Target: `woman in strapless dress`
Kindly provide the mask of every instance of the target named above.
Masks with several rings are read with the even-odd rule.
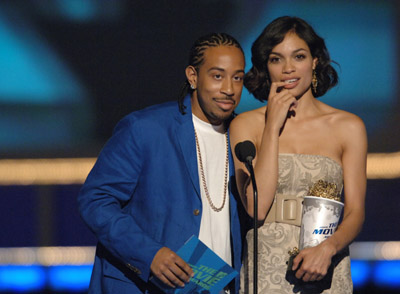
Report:
[[[316,34],[310,25],[303,20],[295,17],[280,17],[268,25],[254,43],[252,49],[252,69],[245,75],[244,85],[257,99],[269,102],[266,106],[238,115],[231,124],[230,131],[232,150],[239,143],[246,140],[253,142],[257,150],[253,163],[258,193],[258,218],[262,224],[258,229],[258,293],[276,294],[281,293],[353,293],[348,246],[361,230],[364,219],[367,142],[365,126],[360,118],[348,112],[331,107],[315,98],[322,96],[338,82],[337,74],[332,65],[324,40]],[[308,194],[310,187],[321,180],[336,186],[344,201],[343,217],[335,233],[316,246],[303,249],[297,255],[288,271],[289,251],[299,246],[300,225],[302,197]],[[248,171],[244,164],[234,157],[237,187],[243,203],[249,215],[254,216],[253,189]],[[241,274],[241,293],[253,293],[253,240],[254,230],[247,232],[247,244]],[[277,207],[281,203],[289,203],[294,208],[279,215]]]

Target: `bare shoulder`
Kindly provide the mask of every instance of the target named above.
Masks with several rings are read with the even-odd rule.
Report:
[[[351,130],[356,131],[356,130],[361,131],[365,129],[365,126],[363,120],[358,116],[352,113],[342,110],[334,108],[331,109],[333,109],[332,116],[332,121],[339,129],[343,129],[349,131]]]
[[[324,104],[322,108],[324,120],[328,123],[329,129],[335,133],[337,137],[341,137],[346,141],[362,140],[362,141],[366,140],[366,131],[364,123],[362,119],[358,116],[354,114],[347,111],[335,108]]]
[[[265,114],[266,106],[259,108],[250,111],[244,112],[235,117],[235,119],[231,122],[230,127],[230,133],[232,136],[242,138],[240,139],[246,138],[250,139],[255,138],[260,131],[262,132],[265,124]]]
[[[263,125],[265,120],[265,112],[266,106],[259,108],[250,111],[244,112],[235,117],[231,124],[231,128],[243,128],[254,127],[261,124]]]

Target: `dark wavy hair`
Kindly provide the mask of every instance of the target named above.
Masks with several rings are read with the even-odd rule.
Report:
[[[204,62],[204,54],[205,50],[211,47],[226,46],[233,46],[239,48],[244,55],[243,49],[238,41],[233,37],[228,34],[224,33],[211,33],[201,37],[195,41],[190,50],[189,57],[188,66],[192,66],[196,69],[197,73]],[[183,105],[183,101],[185,97],[189,92],[191,95],[194,90],[190,88],[190,83],[186,80],[183,85],[178,99],[179,109],[182,114],[185,114],[185,106]]]
[[[331,88],[335,86],[338,82],[338,76],[336,71],[332,66],[330,57],[324,41],[313,29],[307,22],[297,17],[282,16],[276,19],[269,24],[267,26],[253,44],[251,49],[252,55],[252,67],[249,72],[245,74],[244,84],[248,91],[253,94],[255,98],[263,102],[267,100],[269,95],[271,83],[267,66],[270,53],[275,46],[281,43],[288,32],[292,32],[305,41],[310,49],[311,54],[313,58],[319,58],[315,69],[318,83],[317,91],[312,90],[314,97],[319,97],[325,94]]]

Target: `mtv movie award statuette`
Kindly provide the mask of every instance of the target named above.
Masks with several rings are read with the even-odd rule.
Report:
[[[337,227],[344,204],[340,200],[340,196],[336,184],[326,182],[322,180],[318,180],[309,190],[309,196],[304,196],[302,219],[300,231],[299,249],[294,247],[289,253],[291,256],[289,264],[299,251],[307,247],[311,247],[316,246],[329,237],[334,233]]]

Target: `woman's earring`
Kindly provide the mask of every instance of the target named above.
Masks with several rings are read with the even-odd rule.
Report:
[[[316,75],[316,71],[314,68],[312,76],[312,86],[314,93],[316,93],[318,84],[318,81]]]
[[[195,90],[195,88],[193,84],[190,84],[190,88],[193,90]]]

